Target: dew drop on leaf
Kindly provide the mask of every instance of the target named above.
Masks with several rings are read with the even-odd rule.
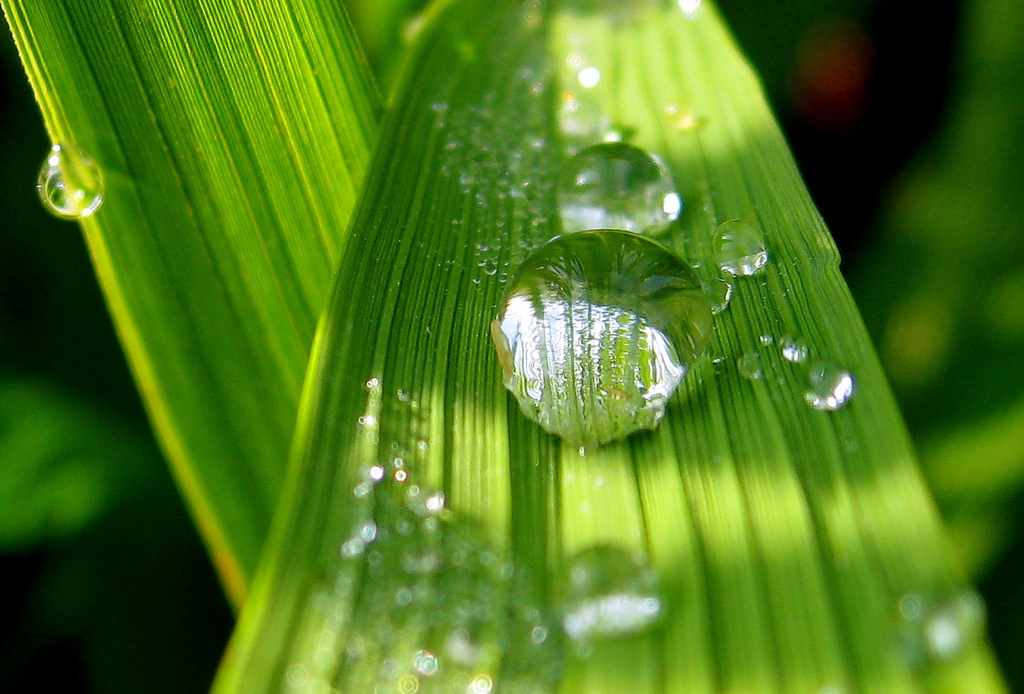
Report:
[[[406,506],[418,516],[426,518],[439,515],[445,510],[445,492],[420,485],[411,485],[406,493]]]
[[[719,225],[715,233],[713,244],[716,260],[723,271],[736,276],[749,276],[758,272],[767,264],[769,259],[762,232],[756,225],[743,220],[732,220]]]
[[[412,475],[404,485],[385,478],[376,485],[363,508],[369,516],[355,524],[342,548],[342,561],[359,580],[349,608],[352,617],[339,622],[336,654],[317,684],[328,683],[345,692],[406,691],[424,694],[495,690],[536,694],[550,694],[559,680],[563,664],[562,638],[556,621],[537,597],[539,590],[528,572],[489,540],[481,526],[443,506],[444,495]],[[345,544],[355,539],[358,552],[346,551]]]
[[[783,358],[792,363],[802,363],[808,358],[810,351],[806,343],[796,338],[789,336],[785,336],[779,339],[779,346],[781,350]]]
[[[641,149],[623,142],[606,142],[587,147],[569,160],[560,176],[557,191],[559,210],[564,230],[568,232],[602,229],[618,229],[635,232],[659,233],[678,217],[682,208],[682,202],[668,169],[658,158]]]
[[[643,631],[658,621],[662,615],[663,603],[656,574],[644,562],[623,549],[611,546],[597,546],[581,551],[570,559],[563,577],[559,597],[559,610],[565,634],[577,642],[586,642],[594,639],[627,636]]]
[[[985,622],[985,606],[981,597],[971,589],[940,594],[910,593],[901,598],[898,605],[899,618],[898,641],[899,648],[911,667],[919,669],[957,658],[982,636]]]
[[[573,446],[598,445],[623,438],[641,429],[654,429],[664,415],[666,404],[695,360],[703,353],[712,329],[712,308],[701,282],[692,269],[658,243],[633,233],[603,230],[570,234],[553,239],[523,262],[511,284],[499,319],[492,324],[492,336],[508,389],[516,396],[524,415]]]
[[[416,653],[414,658],[416,670],[420,675],[427,676],[433,676],[438,670],[438,657],[428,650],[421,650]]]
[[[712,304],[712,309],[715,314],[721,313],[727,308],[732,299],[734,288],[733,284],[723,278],[715,278],[705,283],[705,290]]]
[[[40,198],[47,210],[59,217],[67,219],[79,219],[94,214],[103,202],[104,183],[98,166],[83,150],[73,143],[58,143],[53,145],[44,162],[37,180],[37,188]]]
[[[855,380],[849,372],[829,362],[819,362],[812,365],[808,373],[809,387],[805,394],[805,400],[813,409],[821,411],[835,411],[845,406],[853,396],[855,388]]]
[[[751,352],[743,355],[737,362],[737,367],[740,374],[744,377],[751,380],[756,380],[762,378],[764,374],[761,357],[755,352]]]

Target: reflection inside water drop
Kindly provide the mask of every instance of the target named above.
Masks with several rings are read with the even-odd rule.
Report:
[[[591,231],[557,237],[534,253],[522,264],[509,290],[502,315],[492,326],[492,335],[508,388],[516,397],[525,415],[574,446],[596,445],[623,438],[640,429],[654,429],[663,416],[666,404],[693,362],[703,353],[712,327],[712,308],[699,279],[685,263],[653,241],[624,231]]]
[[[715,278],[705,283],[705,291],[712,305],[712,309],[715,314],[721,313],[727,308],[732,298],[734,289],[733,284],[722,278]]]
[[[37,189],[41,200],[46,208],[56,216],[67,219],[79,219],[91,215],[99,208],[103,201],[104,183],[98,166],[82,149],[71,143],[58,143],[53,145],[43,164],[37,179]]]
[[[656,233],[665,229],[681,212],[682,202],[668,169],[658,158],[634,146],[621,142],[605,142],[586,148],[568,161],[559,179],[557,190],[558,204],[563,227],[568,232],[602,229],[619,229],[627,231]]]
[[[805,394],[805,401],[814,409],[821,411],[835,411],[845,406],[852,397],[855,389],[855,380],[850,373],[829,362],[819,362],[812,365],[808,373],[809,387]]]
[[[749,276],[758,272],[767,264],[769,259],[762,234],[759,228],[749,222],[741,220],[732,220],[719,225],[714,235],[713,244],[716,260],[723,271],[738,276]]]
[[[784,336],[779,341],[779,346],[781,350],[783,358],[792,363],[802,363],[807,359],[810,353],[809,347],[805,343],[798,339],[790,336]]]

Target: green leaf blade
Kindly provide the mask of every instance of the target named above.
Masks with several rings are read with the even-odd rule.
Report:
[[[558,684],[500,678],[517,660],[480,665],[508,690],[577,692],[858,691],[1003,691],[982,637],[971,632],[956,657],[920,662],[901,648],[900,599],[963,590],[881,369],[838,269],[838,255],[805,189],[756,81],[710,6],[691,19],[673,5],[633,24],[546,9],[539,3],[466,3],[444,5],[410,65],[390,114],[311,362],[284,500],[253,600],[245,610],[214,691],[359,690],[374,683],[399,689],[406,676],[428,691],[455,691],[413,669],[414,653],[434,642],[433,610],[455,568],[445,564],[425,577],[400,569],[406,541],[376,535],[352,558],[344,550],[371,520],[378,532],[392,529],[406,484],[443,488],[452,514],[439,541],[465,524],[480,524],[490,552],[508,551],[531,578],[525,589],[486,584],[515,607],[518,593],[536,596],[557,614],[560,583],[578,551],[611,544],[646,560],[663,581],[663,619],[642,634],[593,644],[589,658],[558,647],[558,638],[542,649],[564,670]],[[578,87],[564,68],[567,49],[600,63],[604,80],[591,105],[638,145],[667,159],[688,209],[663,241],[689,262],[717,276],[712,240],[717,224],[735,218],[755,221],[765,234],[772,261],[759,275],[736,278],[736,295],[717,319],[709,354],[684,381],[658,430],[581,453],[526,420],[504,389],[489,336],[511,273],[525,256],[560,231],[553,188],[570,138],[565,104]],[[835,361],[858,380],[852,401],[837,412],[814,411],[804,400],[809,365],[786,361],[776,341],[789,334],[807,341],[813,358]],[[743,379],[735,364],[750,352],[760,352],[766,376]],[[514,618],[494,629],[492,645],[513,642]],[[403,602],[400,586],[422,586],[424,604]],[[458,672],[458,654],[438,649],[442,662]]]
[[[108,184],[104,206],[82,223],[103,289],[159,437],[233,598],[240,601],[263,543],[278,492],[309,344],[375,134],[375,93],[342,10],[302,1],[228,7],[213,2],[100,2],[28,3],[11,0],[3,6],[53,139],[77,142],[98,162]]]

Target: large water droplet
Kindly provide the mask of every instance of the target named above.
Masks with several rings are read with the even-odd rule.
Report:
[[[855,389],[855,380],[850,373],[833,364],[826,362],[819,362],[812,365],[808,373],[809,383],[809,388],[805,393],[805,400],[812,408],[822,411],[835,411],[847,404],[852,397]]]
[[[980,637],[984,630],[985,616],[985,606],[981,597],[974,591],[966,590],[938,596],[913,593],[904,596],[899,603],[899,645],[904,655],[913,667],[918,668],[939,662],[955,659]]]
[[[703,353],[712,327],[711,306],[695,273],[684,263],[657,243],[643,237],[622,231],[591,231],[557,237],[524,261],[510,287],[501,317],[492,326],[492,335],[509,390],[515,395],[525,415],[572,445],[597,445],[625,437],[638,430],[655,428],[663,416],[667,402],[694,361]]]
[[[753,275],[764,267],[769,260],[762,233],[759,228],[750,222],[739,220],[731,220],[720,225],[717,229],[713,241],[715,257],[721,269],[733,275],[746,276]]]
[[[680,216],[682,202],[666,166],[657,158],[641,149],[622,142],[607,142],[588,147],[570,159],[562,172],[557,189],[559,209],[564,229],[568,232],[602,229],[618,229],[636,232],[658,233]]]
[[[574,640],[584,642],[595,638],[624,636],[640,632],[655,623],[660,617],[663,604],[656,575],[649,567],[623,549],[607,546],[599,546],[582,551],[570,559],[560,592],[560,609],[564,631]]]
[[[56,216],[67,219],[80,219],[96,212],[103,200],[104,184],[98,166],[82,149],[71,143],[58,143],[53,145],[42,166],[37,181],[37,189],[44,206]]]

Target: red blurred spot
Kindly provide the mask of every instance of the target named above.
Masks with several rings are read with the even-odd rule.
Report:
[[[853,129],[860,123],[865,111],[873,57],[873,48],[870,38],[858,25],[846,20],[823,20],[812,25],[804,35],[799,47],[791,93],[796,111],[809,126],[826,132],[844,132]]]

